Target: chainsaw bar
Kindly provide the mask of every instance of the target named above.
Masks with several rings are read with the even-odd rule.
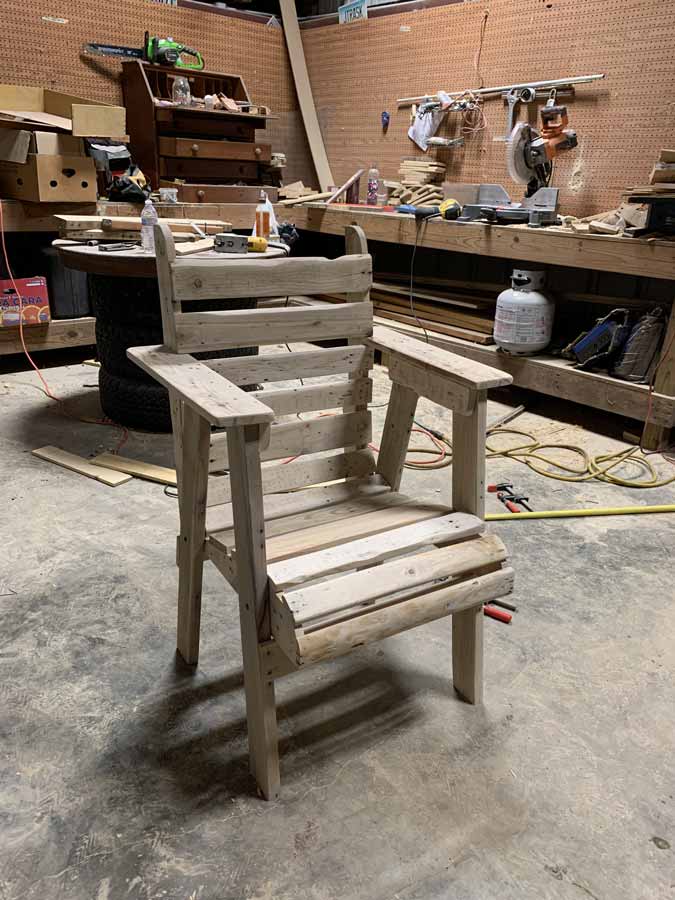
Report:
[[[108,56],[120,58],[141,59],[145,59],[145,50],[142,48],[134,48],[90,42],[83,44],[82,53],[86,55],[93,55]]]

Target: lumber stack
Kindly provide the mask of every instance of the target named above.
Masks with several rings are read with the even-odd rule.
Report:
[[[671,185],[671,189],[675,191],[675,149],[662,149],[659,158],[652,171],[650,177],[650,185],[661,184],[667,184]]]
[[[416,279],[411,299],[409,286],[402,281],[375,280],[372,285],[370,295],[375,314],[392,327],[422,333],[422,329],[459,338],[479,344],[493,344],[494,316],[497,290],[481,290],[469,285],[445,285],[442,279],[431,279],[431,286],[425,286],[425,279]],[[339,295],[322,295],[321,300],[340,301]]]

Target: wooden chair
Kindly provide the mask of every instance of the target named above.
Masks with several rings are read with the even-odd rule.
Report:
[[[362,230],[347,228],[347,255],[337,259],[221,260],[176,259],[170,229],[161,223],[155,230],[165,345],[130,349],[127,354],[170,391],[179,489],[180,525],[177,553],[179,572],[177,649],[188,664],[198,659],[203,564],[210,559],[238,593],[251,767],[263,796],[277,798],[280,784],[274,680],[299,668],[446,615],[452,615],[453,686],[470,704],[481,701],[483,676],[483,603],[510,593],[513,577],[501,539],[484,533],[484,453],[487,389],[511,382],[509,375],[372,324],[371,262]],[[419,395],[453,410],[453,509],[408,498],[398,491]],[[280,297],[343,293],[345,304],[191,313],[190,302],[196,300]],[[371,453],[370,377],[375,347],[386,353],[392,388],[379,455]],[[201,361],[189,355],[199,351],[346,337],[345,346]],[[326,376],[320,383],[275,388],[275,381]],[[266,388],[245,393],[237,385],[260,383]],[[299,417],[326,409],[337,410],[332,416]]]

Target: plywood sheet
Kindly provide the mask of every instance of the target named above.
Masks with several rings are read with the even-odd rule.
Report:
[[[615,207],[625,186],[646,182],[660,150],[675,143],[675,119],[669,105],[675,93],[675,4],[654,0],[492,0],[488,3],[459,3],[368,19],[348,26],[328,25],[303,29],[303,40],[312,88],[334,176],[338,184],[359,167],[375,161],[385,179],[396,179],[401,157],[422,155],[407,137],[409,109],[397,109],[396,98],[431,92],[489,85],[605,72],[604,82],[577,87],[576,97],[569,102],[570,124],[579,134],[579,147],[558,159],[553,184],[560,187],[563,212],[581,216]],[[467,136],[464,149],[431,151],[448,165],[449,181],[502,182],[516,199],[523,191],[509,179],[505,162],[505,146],[492,140],[505,132],[506,109],[501,99],[486,102],[487,129],[476,136]],[[459,134],[460,118],[451,113],[438,134],[451,137]],[[479,73],[474,68],[484,10],[489,9]],[[383,133],[379,118],[385,109],[392,115],[388,133]]]

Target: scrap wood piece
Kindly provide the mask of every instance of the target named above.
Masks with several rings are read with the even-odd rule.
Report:
[[[334,183],[319,124],[311,88],[295,5],[295,0],[279,0],[285,38],[292,70],[299,104],[312,157],[321,190],[325,191]]]
[[[91,461],[53,446],[47,446],[33,450],[32,455],[61,466],[113,487],[117,486],[131,480],[132,476],[121,472],[117,472],[94,465]]]
[[[297,206],[302,205],[305,203],[321,201],[331,197],[332,195],[330,191],[326,192],[314,193],[294,198],[290,198],[279,201],[278,205],[283,207],[290,206]]]
[[[200,240],[175,245],[175,252],[177,257],[181,257],[193,254],[210,250],[214,248],[214,242],[213,238],[208,238]]]
[[[120,472],[146,480],[177,487],[177,478],[175,469],[173,469],[110,453],[102,453],[95,457],[91,462],[96,466]]]
[[[356,182],[364,173],[365,169],[361,168],[356,172],[340,187],[333,192],[326,201],[327,205],[331,203]]]

